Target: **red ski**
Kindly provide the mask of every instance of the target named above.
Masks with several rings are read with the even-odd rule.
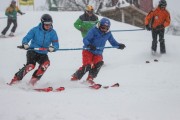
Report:
[[[60,87],[55,89],[52,88],[54,87],[49,87],[45,88],[40,88],[32,89],[39,92],[59,92],[65,90],[65,88],[64,87]]]
[[[90,88],[98,90],[96,89],[98,89],[102,88],[107,89],[111,87],[119,87],[120,86],[119,83],[116,83],[110,86],[103,86],[100,84],[96,84],[89,86]]]
[[[66,89],[64,87],[61,87],[57,88],[53,91],[56,92],[64,91]]]
[[[53,88],[52,87],[48,87],[46,88],[40,88],[32,89],[39,92],[48,92],[53,91]]]
[[[100,89],[102,85],[100,84],[95,84],[88,87],[91,87],[89,88],[96,89]]]
[[[119,83],[116,83],[110,86],[103,86],[104,89],[107,89],[111,87],[119,87],[120,86]]]

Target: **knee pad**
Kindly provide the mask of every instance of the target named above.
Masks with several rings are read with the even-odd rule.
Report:
[[[33,64],[29,64],[27,65],[26,65],[15,74],[18,78],[19,80],[23,80],[21,79],[29,72],[35,68],[35,65]]]
[[[105,62],[101,61],[95,64],[96,69],[97,68],[101,67],[104,63]]]
[[[50,65],[50,61],[46,61],[40,66],[43,71],[45,71]]]
[[[75,76],[80,80],[86,72],[91,70],[91,65],[89,64],[84,66],[83,66],[78,70],[74,73],[74,77]]]
[[[25,69],[26,73],[27,73],[35,68],[35,65],[33,64],[29,64],[25,66]]]
[[[93,66],[95,67],[91,69],[89,73],[89,75],[90,75],[94,78],[97,76],[101,68],[104,63],[105,62],[101,61],[97,63]]]
[[[47,61],[45,62],[41,65],[39,67],[33,74],[32,76],[38,79],[39,80],[45,72],[50,65],[50,61]]]

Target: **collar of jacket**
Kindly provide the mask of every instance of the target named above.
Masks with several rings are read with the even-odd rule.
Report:
[[[11,4],[10,3],[10,7],[14,9],[17,7],[15,6],[14,6]]]
[[[158,10],[161,11],[166,11],[166,8],[162,9],[162,8],[158,6]]]
[[[91,17],[90,15],[89,17],[88,12],[87,14],[85,10],[84,14],[86,18],[90,18],[94,16],[94,12]]]

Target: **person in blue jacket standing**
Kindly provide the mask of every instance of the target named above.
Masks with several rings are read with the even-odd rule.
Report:
[[[102,65],[103,65],[103,57],[102,55],[104,46],[105,46],[107,40],[109,41],[111,45],[116,47],[119,49],[124,49],[125,47],[125,45],[121,43],[118,43],[114,38],[109,29],[111,24],[108,18],[102,18],[98,24],[96,26],[89,30],[89,31],[85,37],[84,36],[83,41],[84,45],[83,48],[88,48],[87,50],[83,50],[82,53],[82,61],[83,65],[73,74],[71,80],[73,81],[80,80],[86,72],[89,72],[89,74],[86,80],[88,80],[86,81],[92,85],[96,83],[93,80],[97,75],[100,70]],[[98,49],[98,48],[102,48],[103,49]]]
[[[47,54],[49,52],[55,52],[59,47],[58,37],[56,32],[53,28],[52,24],[53,22],[52,17],[48,14],[44,14],[41,18],[41,23],[37,26],[31,29],[23,39],[22,42],[22,48],[28,50],[27,53],[26,58],[27,56],[27,62],[25,66],[16,73],[10,83],[10,85],[14,84],[18,82],[23,79],[24,76],[29,72],[35,68],[36,63],[40,64],[39,65],[38,69],[34,72],[30,81],[28,82],[32,85],[36,85],[34,84],[39,80],[50,65],[50,61]],[[45,50],[37,50],[34,48],[42,48]],[[28,43],[31,41],[30,46]]]

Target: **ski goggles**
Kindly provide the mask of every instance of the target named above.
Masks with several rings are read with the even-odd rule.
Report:
[[[99,28],[104,31],[108,31],[109,29],[109,27],[104,25],[100,25]]]
[[[52,22],[43,22],[44,25],[52,25]]]

